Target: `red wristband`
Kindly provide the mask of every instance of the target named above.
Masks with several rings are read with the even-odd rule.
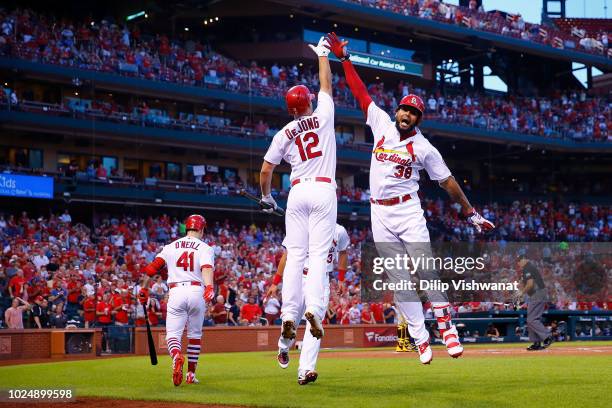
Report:
[[[281,282],[282,278],[283,277],[278,274],[275,274],[273,278],[272,284],[276,286]]]
[[[338,280],[339,282],[343,282],[345,279],[346,269],[338,269]]]

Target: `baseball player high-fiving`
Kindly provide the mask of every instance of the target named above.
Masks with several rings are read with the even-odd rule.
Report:
[[[328,252],[327,259],[326,275],[324,283],[324,293],[323,300],[326,310],[328,305],[330,292],[329,282],[330,276],[334,269],[334,265],[337,264],[338,276],[339,281],[343,281],[347,269],[348,259],[348,255],[347,250],[350,244],[350,239],[346,230],[343,226],[336,224],[331,245]],[[320,348],[321,339],[314,338],[310,331],[310,323],[307,323],[306,331],[304,335],[302,347],[300,355],[298,371],[298,384],[303,385],[313,382],[317,379],[316,365]],[[289,351],[294,343],[294,339],[286,339],[281,335],[278,342],[278,349],[277,359],[280,367],[284,369],[288,367],[289,363]],[[276,291],[276,288],[284,275],[287,257],[286,250],[279,262],[278,269],[275,275],[271,286],[268,291],[267,296]],[[302,280],[304,287],[309,271],[309,264],[307,258],[303,271],[303,276]],[[298,316],[303,316],[305,306],[302,299]],[[286,246],[286,242],[283,242],[283,246]]]
[[[167,266],[168,274],[169,298],[167,306],[166,331],[166,339],[169,353],[172,358],[173,383],[176,387],[183,382],[183,373],[184,357],[182,353],[181,338],[186,325],[188,343],[187,347],[188,371],[186,378],[186,384],[198,384],[195,373],[200,352],[202,332],[205,308],[205,302],[210,302],[214,298],[213,277],[214,255],[213,249],[201,240],[206,226],[206,220],[200,215],[191,215],[185,220],[186,236],[164,246],[162,250],[151,263],[145,267],[146,277],[142,287],[147,289],[149,277],[158,273]],[[141,298],[146,297],[141,294]]]
[[[324,283],[326,275],[326,260],[336,224],[337,210],[335,174],[336,168],[336,146],[334,122],[334,105],[332,97],[332,76],[327,56],[329,52],[323,36],[318,44],[310,46],[318,56],[320,89],[317,99],[317,107],[313,110],[312,101],[314,97],[306,86],[300,85],[290,88],[286,95],[287,109],[294,119],[276,134],[264,158],[260,175],[262,201],[272,207],[265,210],[270,212],[277,206],[271,195],[271,182],[274,169],[283,159],[291,165],[291,186],[285,215],[287,262],[283,278],[281,318],[283,322],[281,335],[287,339],[295,338],[295,322],[302,317],[299,312],[303,298],[306,306],[305,316],[310,324],[310,331],[315,338],[319,339],[325,334],[321,323],[325,313],[324,296]],[[302,273],[307,254],[309,258],[309,272],[302,290]]]
[[[452,200],[460,204],[465,217],[478,231],[494,229],[494,225],[476,212],[453,177],[437,149],[422,135],[418,127],[423,118],[425,105],[418,95],[408,95],[402,98],[396,109],[394,120],[373,102],[352,64],[346,49],[347,41],[341,41],[334,32],[327,35],[328,47],[341,60],[348,84],[366,118],[374,136],[374,146],[370,166],[371,216],[373,238],[378,248],[403,248],[430,251],[429,244],[430,239],[418,194],[419,171],[425,169],[431,179],[438,181],[439,185],[447,191]],[[429,343],[429,336],[425,327],[422,306],[419,301],[406,301],[395,292],[395,301],[400,313],[408,323],[409,333],[415,340],[422,363],[429,364],[433,356]],[[439,330],[449,354],[453,357],[459,357],[463,352],[456,329],[451,320],[449,304],[445,293],[428,293]]]

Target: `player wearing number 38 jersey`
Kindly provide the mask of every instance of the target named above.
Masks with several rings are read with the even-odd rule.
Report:
[[[143,283],[143,288],[148,288],[148,277],[157,274],[166,266],[168,274],[169,297],[167,307],[166,330],[166,339],[169,353],[172,359],[173,382],[175,386],[180,385],[183,379],[183,370],[184,358],[182,354],[181,338],[184,330],[187,325],[187,346],[188,368],[186,382],[191,384],[199,382],[195,376],[196,368],[200,352],[202,331],[206,301],[210,302],[214,298],[213,277],[214,253],[211,247],[201,240],[206,226],[205,218],[196,214],[188,217],[185,222],[186,236],[176,240],[165,246],[152,263],[144,267],[147,277]]]
[[[318,44],[310,46],[318,56],[320,88],[317,99],[317,107],[313,110],[312,101],[314,97],[306,86],[300,85],[290,88],[286,95],[287,108],[294,119],[275,135],[265,156],[261,171],[260,183],[262,191],[262,202],[270,205],[269,212],[277,205],[270,194],[273,169],[284,160],[291,165],[291,188],[288,199],[285,218],[286,234],[287,261],[283,278],[281,318],[283,322],[282,337],[289,339],[295,338],[295,325],[301,317],[299,312],[303,299],[306,306],[305,316],[311,324],[311,333],[316,339],[323,336],[322,320],[326,310],[324,302],[324,289],[326,274],[326,260],[335,228],[337,211],[335,175],[336,165],[336,148],[334,122],[334,105],[332,97],[331,72],[327,56],[329,51],[325,46],[326,42],[322,37]],[[309,258],[309,273],[303,286],[302,273],[307,254]]]
[[[370,170],[371,210],[372,231],[377,250],[381,256],[393,257],[407,251],[413,257],[431,254],[429,234],[418,195],[419,171],[424,169],[432,180],[437,181],[441,187],[447,191],[451,199],[460,204],[464,216],[479,232],[493,229],[494,225],[476,212],[453,177],[437,149],[422,135],[418,127],[423,119],[425,106],[420,97],[413,94],[404,96],[396,108],[394,118],[376,106],[352,64],[346,46],[349,42],[340,40],[334,32],[327,35],[328,48],[341,60],[348,84],[366,118],[366,122],[371,128],[374,138]],[[415,339],[422,364],[429,364],[433,358],[420,300],[416,291],[394,291],[394,300],[402,316],[408,323],[409,334]],[[438,291],[425,291],[431,303],[438,329],[450,355],[455,358],[461,356],[463,352],[455,325],[451,321],[449,301],[445,293]],[[405,278],[405,272],[387,267],[387,275],[392,282]],[[433,269],[420,268],[417,272],[422,280],[435,276],[437,272]]]

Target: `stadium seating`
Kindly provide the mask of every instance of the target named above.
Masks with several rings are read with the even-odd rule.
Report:
[[[89,24],[82,23],[78,30],[73,27],[54,24],[31,11],[22,11],[20,15],[11,14],[12,18],[19,18],[29,29],[20,32],[15,43],[11,35],[2,36],[0,54],[47,63],[66,65],[79,68],[199,86],[221,88],[227,91],[276,97],[294,83],[303,83],[315,88],[317,78],[312,72],[293,66],[273,66],[268,68],[254,64],[244,66],[198,44],[195,52],[187,53],[179,44],[161,35],[149,41],[131,39],[129,30],[104,22]],[[584,92],[573,91],[538,98],[494,97],[460,91],[443,95],[436,91],[416,88],[407,83],[401,83],[389,89],[375,83],[368,85],[374,100],[382,107],[390,111],[394,110],[397,101],[408,92],[418,93],[428,102],[428,120],[460,124],[492,131],[502,131],[581,141],[609,141],[610,114],[606,98],[588,98]],[[149,109],[145,115],[135,107],[125,107],[123,112],[92,109],[89,101],[70,100],[66,107],[72,111],[94,116],[98,119],[127,120],[136,116],[155,126],[174,126],[183,129],[208,123],[212,128],[235,131],[211,118],[197,117],[196,123],[181,120],[181,114],[171,118],[168,113]],[[356,104],[342,77],[335,76],[335,101],[340,106],[356,108]],[[124,66],[126,62],[136,67],[127,73]],[[57,109],[47,108],[45,112],[54,113]],[[273,134],[273,128],[265,131],[268,136]],[[340,140],[350,147],[350,141]],[[0,19],[10,17],[0,14]]]
[[[347,2],[360,4],[364,6],[391,11],[395,13],[422,18],[448,24],[452,24],[471,29],[495,33],[527,41],[562,49],[571,49],[609,57],[607,44],[593,44],[582,42],[577,37],[573,37],[566,31],[567,23],[561,20],[557,26],[541,24],[533,24],[525,22],[520,13],[515,15],[496,11],[486,12],[482,7],[476,8],[474,3],[472,7],[465,7],[446,4],[442,1],[428,0],[388,0],[383,1],[363,0],[342,0]],[[592,26],[588,25],[587,28],[593,29],[602,25],[596,23]]]

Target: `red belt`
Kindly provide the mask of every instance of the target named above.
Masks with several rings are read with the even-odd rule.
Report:
[[[393,206],[407,201],[411,199],[411,193],[400,196],[386,199],[376,199],[370,198],[370,203],[375,204],[386,206]]]
[[[303,181],[311,181],[320,182],[331,183],[332,181],[330,178],[326,177],[313,177],[315,178],[309,177],[307,177],[303,179],[296,179],[291,182],[291,186],[296,186],[294,185],[298,184]]]
[[[201,282],[197,281],[193,281],[189,282],[191,286],[202,286]],[[188,283],[186,282],[174,282],[176,283],[171,283],[167,286],[169,286],[169,288],[173,288],[177,286],[178,286],[179,283]]]

